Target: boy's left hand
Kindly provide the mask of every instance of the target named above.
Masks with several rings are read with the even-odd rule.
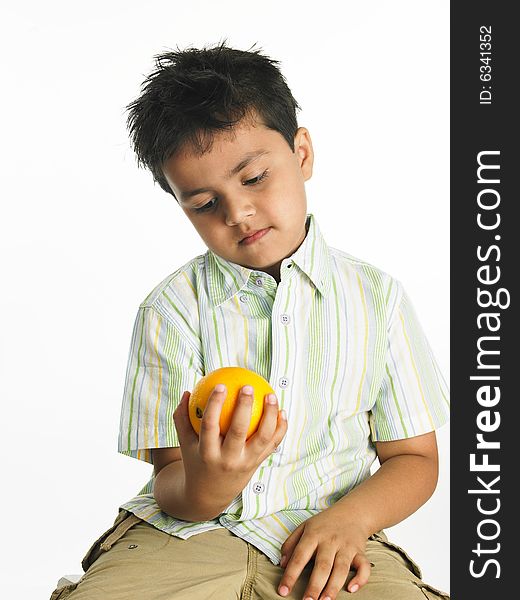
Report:
[[[281,548],[282,558],[281,567],[287,567],[278,587],[278,593],[282,596],[288,595],[307,563],[314,557],[314,566],[302,600],[334,600],[346,581],[351,567],[358,571],[348,585],[348,591],[355,592],[367,583],[372,566],[364,554],[368,536],[360,525],[346,521],[344,513],[339,514],[331,507],[313,516],[298,526],[285,541]]]

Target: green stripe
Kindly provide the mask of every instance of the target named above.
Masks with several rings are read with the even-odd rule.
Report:
[[[401,425],[406,437],[408,437],[408,432],[406,428],[401,409],[399,403],[397,399],[397,395],[395,389],[393,379],[390,373],[389,369],[387,364],[386,371],[389,381],[391,387],[392,395],[397,412],[398,413]]]
[[[215,336],[216,348],[218,353],[219,359],[219,363],[220,367],[226,366],[228,365],[224,365],[220,343],[220,337],[219,333],[217,320],[216,315],[216,309],[212,314],[213,320],[213,324]]]
[[[141,333],[139,345],[137,353],[137,368],[135,372],[132,385],[131,400],[129,410],[128,436],[127,440],[128,446],[126,447],[130,450],[132,446],[131,445],[132,424],[134,411],[135,391],[137,379],[140,369],[140,364],[142,347],[144,335],[144,329],[143,325],[144,321],[144,308],[141,312],[142,319],[141,320]]]

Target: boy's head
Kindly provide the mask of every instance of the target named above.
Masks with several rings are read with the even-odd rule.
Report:
[[[257,51],[241,51],[221,46],[165,53],[156,57],[156,70],[145,80],[141,96],[129,105],[128,125],[139,164],[148,167],[161,188],[173,195],[208,247],[224,258],[241,265],[267,271],[277,278],[281,261],[298,247],[305,237],[306,201],[304,183],[312,174],[313,151],[308,130],[298,127],[296,117],[297,104],[275,62]],[[266,229],[267,234],[256,239],[243,239],[254,232]]]

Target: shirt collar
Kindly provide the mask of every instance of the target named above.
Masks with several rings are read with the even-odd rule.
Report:
[[[284,264],[291,260],[303,272],[325,298],[330,291],[331,281],[331,259],[329,249],[321,233],[314,215],[308,213],[306,221],[307,234],[303,242],[293,255],[284,260]],[[209,249],[205,255],[206,274],[209,297],[215,306],[220,305],[246,287],[252,273],[255,277],[259,272],[231,262],[219,256]]]

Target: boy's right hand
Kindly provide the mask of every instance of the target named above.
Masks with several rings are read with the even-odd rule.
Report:
[[[185,472],[185,481],[186,493],[196,501],[207,507],[209,513],[216,513],[211,518],[218,516],[245,487],[260,464],[277,448],[287,431],[287,422],[284,411],[278,411],[278,401],[270,405],[264,397],[264,412],[257,431],[246,441],[252,410],[253,395],[244,393],[242,388],[239,394],[227,434],[223,436],[220,432],[219,420],[221,411],[227,392],[218,392],[214,389],[209,398],[201,421],[200,436],[194,431],[189,418],[188,407],[190,393],[185,391],[173,416],[178,435]]]

